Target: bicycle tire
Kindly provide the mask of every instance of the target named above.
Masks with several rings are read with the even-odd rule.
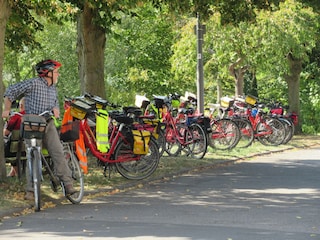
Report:
[[[251,146],[254,140],[254,131],[252,125],[249,120],[240,118],[234,118],[233,120],[237,125],[240,131],[240,138],[236,146],[238,148],[245,148]]]
[[[185,156],[191,156],[191,154],[193,150],[195,147],[195,143],[193,139],[193,133],[185,123],[180,123],[176,125],[179,135],[180,138],[183,138],[183,142],[182,144],[177,140],[181,147],[179,154]]]
[[[202,159],[205,155],[207,151],[207,145],[208,147],[207,139],[207,135],[204,130],[199,124],[195,123],[194,123],[190,125],[189,128],[192,133],[193,141],[194,143],[193,148],[191,152],[191,156],[198,159]]]
[[[171,157],[175,157],[181,154],[182,147],[177,138],[175,135],[174,129],[173,128],[169,126],[169,127],[167,126],[165,134],[166,144],[165,148],[165,152]]]
[[[127,179],[134,180],[140,180],[144,179],[148,177],[157,169],[159,162],[160,156],[157,142],[152,138],[150,138],[149,145],[149,152],[145,155],[141,155],[140,159],[135,161],[130,161],[130,157],[135,157],[137,156],[133,153],[131,145],[126,143],[121,140],[118,145],[115,151],[115,159],[122,155],[127,155],[129,161],[120,162],[115,163],[116,168],[120,175]]]
[[[275,118],[267,118],[266,117],[265,122],[259,122],[256,129],[257,133],[262,133],[260,132],[268,131],[272,130],[270,134],[263,135],[259,135],[257,138],[261,144],[268,146],[276,146],[281,145],[283,141],[285,136],[285,128],[282,122],[279,120]]]
[[[39,150],[37,148],[33,147],[31,150],[31,154],[32,174],[32,179],[34,191],[34,199],[35,205],[34,207],[36,212],[40,211],[41,209],[41,177],[42,169],[41,162],[41,158]]]
[[[239,141],[240,139],[240,131],[236,123],[233,121],[229,119],[220,119],[212,122],[211,125],[212,131],[208,135],[209,142],[209,146],[215,149],[224,150],[229,150],[235,147]]]
[[[293,123],[289,120],[284,118],[277,118],[284,124],[285,130],[285,136],[283,141],[282,144],[287,144],[292,138],[294,134],[294,127]]]
[[[74,204],[78,204],[82,201],[84,194],[84,177],[82,169],[80,167],[78,159],[72,150],[72,146],[68,145],[64,145],[64,152],[65,158],[68,164],[69,169],[70,167],[71,174],[73,181],[73,186],[76,191],[77,189],[77,192],[71,195],[66,195],[66,197],[70,202]]]
[[[158,134],[158,139],[156,141],[158,145],[159,153],[160,157],[162,157],[165,151],[166,147],[166,142],[164,130],[161,129]]]

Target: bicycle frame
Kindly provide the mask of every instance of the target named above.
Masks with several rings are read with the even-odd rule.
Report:
[[[257,137],[261,136],[268,135],[272,134],[273,131],[271,127],[266,123],[264,118],[262,117],[262,113],[258,110],[257,114],[254,116],[252,116],[252,112],[251,109],[248,108],[247,111],[248,120],[251,122],[253,130],[254,130],[254,136]],[[261,132],[257,132],[257,127],[259,123],[263,124],[265,131]]]
[[[130,157],[129,159],[130,154],[126,155],[120,155],[118,159],[113,159],[115,151],[119,141],[121,140],[129,144],[129,143],[126,138],[121,132],[122,128],[126,125],[122,123],[121,122],[119,126],[114,126],[113,125],[111,134],[109,138],[110,143],[110,147],[108,151],[109,152],[102,152],[97,149],[96,140],[95,135],[88,123],[88,121],[86,118],[80,121],[80,130],[84,137],[85,145],[89,148],[93,155],[99,159],[101,161],[105,163],[112,163],[132,161],[136,161],[140,159],[142,155],[137,155],[134,157]]]
[[[166,141],[170,142],[175,141],[175,138],[182,146],[186,146],[193,143],[193,139],[192,138],[189,142],[186,138],[185,140],[185,134],[182,134],[180,133],[178,128],[177,127],[177,122],[173,117],[171,113],[171,109],[169,107],[168,110],[164,115],[163,117],[163,121],[166,125],[165,130]]]

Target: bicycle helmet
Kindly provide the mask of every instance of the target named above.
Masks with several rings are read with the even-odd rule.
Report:
[[[36,68],[35,66],[37,72],[40,77],[44,77],[49,73],[47,72],[52,72],[53,70],[58,68],[62,66],[63,65],[59,62],[54,60],[48,59],[46,60],[44,60],[36,64]]]

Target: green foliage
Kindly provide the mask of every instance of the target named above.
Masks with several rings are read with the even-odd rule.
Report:
[[[123,14],[121,16],[121,24],[114,24],[112,28],[113,32],[107,36],[106,56],[105,67],[108,88],[110,89],[107,93],[107,97],[116,101],[122,99],[122,101],[133,103],[134,97],[136,93],[145,94],[150,97],[154,94],[167,94],[171,87],[169,83],[172,83],[170,69],[170,64],[169,59],[172,53],[170,48],[173,42],[173,33],[169,22],[165,15],[150,6],[145,4],[143,7],[131,10],[135,12],[135,16]]]
[[[54,59],[60,61],[62,64],[58,85],[60,99],[61,105],[63,100],[64,96],[75,96],[80,94],[80,84],[77,69],[77,61],[75,40],[76,38],[76,30],[75,25],[69,22],[65,22],[64,25],[59,25],[45,21],[45,19],[40,19],[44,27],[44,31],[38,32],[35,36],[35,40],[43,46],[36,49],[25,47],[24,46],[23,51],[17,52],[10,52],[8,49],[8,54],[5,55],[4,76],[4,81],[5,85],[11,84],[36,76],[36,72],[33,70],[36,63],[44,59]]]
[[[228,66],[239,58],[243,59],[242,66],[246,65],[250,67],[245,77],[245,93],[250,93],[264,99],[276,99],[288,104],[287,84],[284,80],[284,75],[289,73],[286,57],[288,53],[304,61],[304,69],[301,75],[301,117],[304,130],[309,132],[320,131],[318,120],[320,101],[319,57],[320,47],[315,44],[319,41],[319,13],[315,13],[313,9],[304,6],[310,6],[319,11],[319,1],[308,0],[264,1],[242,1],[224,0],[152,1],[153,6],[146,1],[131,1],[127,0],[113,1],[106,0],[102,1],[51,1],[34,0],[30,1],[13,1],[13,13],[10,18],[7,30],[4,80],[7,85],[35,75],[32,66],[43,58],[55,58],[63,63],[58,85],[62,102],[63,95],[71,96],[80,95],[80,84],[77,71],[76,42],[76,26],[67,20],[83,8],[83,3],[88,3],[96,13],[95,22],[108,30],[105,57],[105,72],[107,88],[107,99],[122,104],[133,104],[135,94],[145,94],[150,97],[154,94],[164,95],[174,91],[182,94],[186,91],[196,92],[196,37],[194,30],[196,13],[199,12],[207,30],[205,35],[203,48],[205,77],[205,102],[215,102],[217,83],[221,84],[224,95],[234,95],[234,80],[228,71]],[[53,20],[61,25],[49,23]]]
[[[259,70],[272,72],[274,74],[281,76],[288,73],[288,66],[286,56],[290,53],[297,59],[301,59],[304,61],[308,61],[308,55],[315,46],[316,40],[316,31],[318,22],[317,15],[312,10],[311,8],[306,8],[301,4],[293,0],[288,0],[280,5],[279,10],[272,12],[262,11],[258,14],[257,19],[258,24],[255,33],[258,37],[257,41],[262,51],[257,52],[257,62],[259,62]]]

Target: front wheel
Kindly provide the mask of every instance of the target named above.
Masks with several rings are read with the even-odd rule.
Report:
[[[72,146],[68,145],[64,145],[64,154],[69,168],[71,172],[71,176],[73,181],[73,186],[77,192],[71,195],[66,195],[66,197],[70,202],[74,204],[78,204],[81,202],[84,195],[84,178],[82,169],[80,167],[78,160],[76,156],[72,150]]]
[[[120,141],[115,151],[115,159],[121,158],[121,156],[125,156],[129,161],[117,162],[115,164],[116,168],[119,173],[124,177],[131,180],[139,180],[144,179],[148,177],[157,169],[159,162],[160,156],[157,141],[150,137],[149,145],[149,149],[147,154],[143,155],[138,155],[140,156],[138,160],[130,160],[130,158],[136,158],[136,155],[133,153],[131,145],[124,142],[125,141]]]
[[[193,148],[191,152],[191,156],[195,158],[200,159],[204,157],[207,151],[207,144],[208,146],[207,140],[207,136],[204,130],[199,124],[195,123],[193,124],[191,124],[189,128],[192,133],[192,135],[194,143]]]
[[[32,178],[34,191],[35,211],[40,211],[41,207],[41,193],[40,189],[41,185],[41,173],[42,171],[41,158],[39,150],[36,148],[32,148],[31,150],[31,154],[32,174]]]

